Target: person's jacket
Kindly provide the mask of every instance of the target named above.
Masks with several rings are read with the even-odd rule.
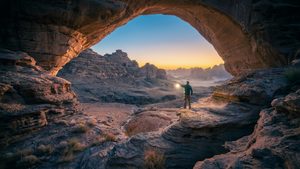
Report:
[[[184,85],[180,85],[184,88],[184,94],[187,95],[193,95],[193,91],[192,87],[188,84]]]

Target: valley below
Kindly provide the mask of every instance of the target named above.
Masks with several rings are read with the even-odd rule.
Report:
[[[224,0],[220,1],[196,0],[0,0],[0,169],[300,169],[300,1],[272,0]],[[189,81],[193,89],[191,109],[183,109],[183,89],[179,86]],[[114,49],[121,48],[110,54],[101,55],[92,50],[98,43],[107,42],[112,39],[107,48],[99,47],[100,51],[110,51]],[[219,64],[208,68],[197,67],[186,69],[165,70],[156,66],[177,67],[205,66]],[[145,25],[140,25],[141,19],[149,15],[156,15],[145,21]],[[168,21],[161,19],[170,14]],[[151,62],[141,66],[148,58]],[[122,37],[127,37],[119,47]],[[111,38],[112,33],[116,33],[115,37]]]
[[[77,63],[78,67],[67,67],[65,74],[59,74],[70,81],[46,74],[44,70],[35,64],[34,59],[23,53],[17,53],[2,51],[1,57],[4,62],[7,55],[15,55],[14,64],[1,67],[1,97],[0,112],[1,118],[6,120],[1,124],[1,168],[50,168],[119,169],[129,168],[142,169],[159,168],[175,169],[204,168],[262,168],[298,168],[299,142],[299,103],[300,95],[297,84],[291,83],[285,77],[288,68],[279,68],[250,71],[223,82],[215,81],[213,87],[208,84],[200,86],[205,80],[196,81],[192,79],[191,84],[195,84],[191,110],[183,109],[183,100],[182,91],[174,88],[174,83],[183,83],[174,77],[168,81],[165,74],[151,66],[152,75],[142,73],[134,77],[132,72],[126,74],[132,67],[122,69],[123,75],[115,74],[119,81],[113,78],[104,80],[105,74],[101,74],[96,79],[94,75],[102,71],[97,66],[92,69],[85,64]],[[110,73],[117,71],[117,65],[110,65],[105,69],[114,69]],[[68,79],[70,69],[74,78]],[[140,68],[135,67],[134,71],[138,74]],[[85,72],[80,69],[84,65]],[[79,85],[78,81],[85,82]],[[125,53],[118,51],[121,55]],[[97,59],[93,61],[98,64]]]

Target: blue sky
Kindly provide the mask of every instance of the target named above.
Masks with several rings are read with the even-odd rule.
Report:
[[[205,40],[193,27],[184,21],[177,17],[168,15],[162,15],[148,15],[140,16],[127,23],[127,24],[117,29],[105,38],[99,43],[93,46],[92,49],[102,55],[106,53],[111,53],[118,49],[120,49],[127,53],[130,58],[138,61],[139,65],[141,66],[147,62],[157,65],[158,67],[170,69],[181,67],[209,67],[223,62],[210,43]]]

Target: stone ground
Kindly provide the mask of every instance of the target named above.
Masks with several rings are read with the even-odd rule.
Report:
[[[299,168],[299,126],[300,94],[299,85],[289,82],[284,77],[285,69],[274,69],[255,71],[237,77],[214,89],[211,95],[207,93],[195,99],[192,110],[181,109],[179,100],[139,107],[121,104],[81,104],[76,101],[76,96],[70,89],[70,83],[60,78],[48,75],[42,70],[38,68],[30,57],[22,56],[15,65],[1,67],[0,72],[1,80],[0,87],[0,113],[2,121],[1,130],[0,168],[41,168],[45,169],[60,168],[107,169],[132,169],[151,168],[151,163],[155,163],[156,168],[180,169],[199,168],[207,169],[218,168]]]

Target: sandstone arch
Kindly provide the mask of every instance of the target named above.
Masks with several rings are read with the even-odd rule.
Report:
[[[297,23],[299,17],[295,16],[290,19],[282,19],[287,17],[289,12],[294,12],[296,15],[299,8],[299,3],[282,1],[270,2],[266,0],[254,1],[250,0],[240,1],[233,0],[225,1],[185,0],[50,0],[27,0],[25,1],[15,0],[0,1],[1,12],[0,45],[1,48],[6,48],[12,50],[20,50],[28,53],[36,59],[38,64],[54,75],[68,62],[79,54],[83,50],[98,42],[115,29],[137,16],[145,14],[166,14],[175,15],[186,21],[196,28],[215,48],[225,62],[226,69],[233,74],[237,74],[243,70],[281,66],[288,64],[288,57],[294,57],[300,40],[289,35],[299,35],[298,29],[294,27],[285,27],[287,34],[282,35],[278,35],[283,24],[292,24]],[[267,16],[264,15],[264,10],[274,10],[282,12],[278,14],[269,11]],[[274,17],[281,20],[277,22]]]

